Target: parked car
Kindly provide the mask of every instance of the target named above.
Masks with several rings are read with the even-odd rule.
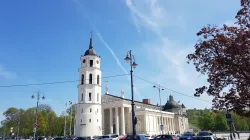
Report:
[[[146,135],[139,134],[136,135],[137,140],[146,140],[148,139],[144,136]],[[132,135],[127,135],[125,139],[126,140],[133,140],[133,139]]]
[[[180,136],[179,140],[188,140],[192,139],[193,136],[194,138],[195,134],[191,133],[185,133],[181,136]]]
[[[120,137],[116,134],[110,134],[108,135],[101,136],[97,139],[102,140],[108,140],[106,139],[111,140],[118,140],[118,137]]]
[[[176,136],[172,135],[159,135],[155,137],[154,140],[177,140]]]
[[[127,135],[120,137],[119,140],[125,140],[126,136]]]
[[[103,135],[105,136],[101,136],[100,135],[99,140],[110,140],[110,136],[108,135]]]
[[[153,140],[154,138],[154,136],[145,135],[146,139],[149,140]]]
[[[216,140],[216,138],[212,136],[196,136],[191,139],[192,140]]]
[[[213,134],[211,132],[205,131],[201,131],[196,135],[199,136],[212,136]]]

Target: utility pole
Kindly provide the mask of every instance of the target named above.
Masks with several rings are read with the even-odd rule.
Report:
[[[37,93],[37,99],[36,110],[35,123],[34,125],[33,123],[34,131],[33,129],[34,135],[34,140],[36,139],[36,129],[38,121],[38,107],[40,98],[41,94],[40,96],[41,92],[39,90]],[[35,97],[34,93],[31,97],[33,100]],[[43,101],[45,98],[44,94],[42,97]]]
[[[18,128],[17,135],[17,139],[19,139],[19,135],[20,125],[20,110],[19,108],[18,119]]]
[[[230,129],[230,140],[233,140],[232,133],[232,122],[231,115],[228,110],[228,108],[226,105],[227,109],[226,107],[227,111],[227,114],[226,115],[227,121],[229,125]]]
[[[71,124],[72,126],[72,101],[69,101],[70,109],[70,137],[72,133]]]
[[[65,116],[65,120],[64,124],[65,122],[64,129],[64,138],[66,135],[66,120],[67,108],[67,101],[66,103],[66,109]]]
[[[160,103],[161,111],[160,109],[161,117],[161,123],[160,128],[162,135],[163,133],[163,121],[162,112],[161,99],[161,90],[165,90],[159,85],[157,86],[155,85],[154,84],[153,88],[157,88],[158,90]]]

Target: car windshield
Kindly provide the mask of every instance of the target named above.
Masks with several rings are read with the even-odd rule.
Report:
[[[109,136],[103,136],[100,138],[109,138]]]
[[[111,135],[111,138],[115,138],[119,136],[117,135]]]
[[[196,137],[192,140],[212,140],[212,138],[210,137]]]
[[[190,133],[184,133],[183,136],[192,136],[194,134]]]
[[[145,135],[138,135],[139,137],[144,138],[145,138]]]
[[[201,132],[197,135],[202,136],[208,136],[211,135],[207,132]]]

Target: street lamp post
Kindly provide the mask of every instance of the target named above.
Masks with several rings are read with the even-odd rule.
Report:
[[[69,105],[71,105],[70,108],[70,137],[72,133],[71,127],[72,123],[72,101],[69,101]]]
[[[17,139],[19,139],[19,135],[20,125],[20,110],[19,108],[18,115],[18,126],[17,135]]]
[[[67,127],[66,122],[67,108],[67,101],[66,104],[64,105],[66,105],[64,117],[65,121],[64,119],[64,139],[66,136],[66,125]]]
[[[129,50],[125,59],[126,61],[130,63],[130,68],[131,84],[131,90],[132,98],[131,102],[132,112],[132,125],[133,135],[133,139],[136,139],[136,131],[135,127],[136,123],[135,125],[136,122],[135,117],[134,102],[133,86],[133,68],[136,68],[137,64],[135,63],[135,59],[133,54],[132,56],[132,52],[130,49],[130,52]]]
[[[164,90],[164,88],[163,88],[159,85],[155,86],[157,85],[154,85],[153,88],[157,88],[159,93],[160,106],[161,108],[161,93],[160,95],[161,90]],[[162,128],[160,128],[163,135],[163,129],[162,131],[163,127],[162,129],[163,125],[163,121],[162,114],[162,107],[160,111],[161,115],[161,125],[159,126]]]
[[[37,103],[36,110],[35,123],[33,126],[34,128],[34,140],[35,140],[36,134],[36,130],[38,119],[38,107],[41,94],[41,93],[39,90],[37,93]],[[31,97],[33,100],[35,97],[34,93]],[[43,101],[45,98],[44,94],[42,97]]]

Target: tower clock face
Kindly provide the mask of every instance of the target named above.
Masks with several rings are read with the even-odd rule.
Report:
[[[97,59],[96,63],[99,64],[99,61]]]
[[[86,60],[84,58],[83,62],[84,64]]]

